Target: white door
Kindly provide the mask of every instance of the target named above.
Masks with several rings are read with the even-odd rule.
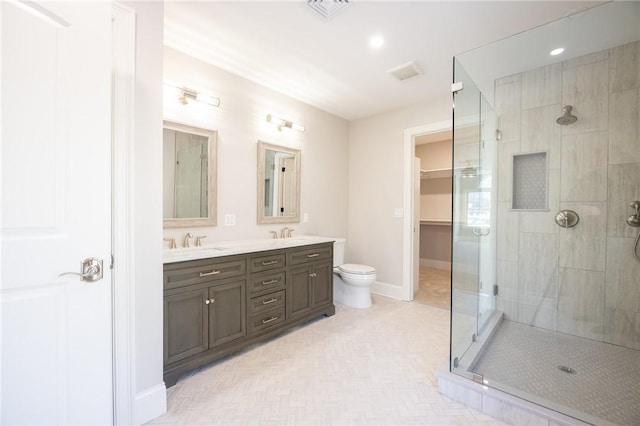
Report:
[[[1,156],[2,192],[0,309],[1,313],[1,424],[110,424],[113,420],[110,244],[111,236],[110,138],[111,128],[111,2],[33,2],[1,1],[0,6],[2,52],[1,69],[2,88],[1,111],[2,133]],[[90,257],[104,259],[103,279],[93,282],[81,281],[78,276],[57,277],[64,272],[80,272],[82,260]]]

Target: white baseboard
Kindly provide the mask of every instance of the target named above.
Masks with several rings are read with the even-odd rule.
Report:
[[[419,261],[420,266],[439,269],[446,270],[451,270],[451,262],[434,260],[430,259],[422,259],[422,257]]]
[[[134,419],[136,425],[142,425],[167,412],[166,399],[166,388],[164,382],[155,386],[137,394],[135,398]]]
[[[404,300],[403,293],[403,287],[392,284],[377,281],[371,285],[371,291],[372,293],[399,300]]]

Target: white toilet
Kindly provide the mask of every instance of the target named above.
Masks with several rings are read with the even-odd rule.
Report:
[[[372,305],[371,296],[371,284],[376,281],[376,272],[375,268],[365,265],[355,264],[344,264],[344,256],[346,240],[340,238],[335,240],[333,254],[334,274],[333,281],[334,301],[341,304],[357,308],[368,308]]]

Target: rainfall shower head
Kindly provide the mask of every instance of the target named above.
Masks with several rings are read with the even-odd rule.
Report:
[[[564,106],[562,111],[563,115],[556,120],[556,123],[560,125],[567,125],[575,123],[577,121],[577,117],[571,114],[571,112],[573,108],[571,105],[566,105],[568,106]]]

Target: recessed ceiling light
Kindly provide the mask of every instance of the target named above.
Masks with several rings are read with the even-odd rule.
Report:
[[[555,56],[560,54],[564,52],[564,48],[555,48],[557,49],[553,49],[550,53],[550,55]]]
[[[380,35],[376,35],[372,37],[371,38],[369,42],[369,43],[372,48],[377,49],[381,48],[384,44],[384,38]]]

